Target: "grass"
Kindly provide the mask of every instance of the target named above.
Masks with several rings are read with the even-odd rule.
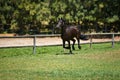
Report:
[[[32,54],[32,49],[31,47],[27,48],[12,48],[0,49],[0,80],[119,80],[120,78],[120,43],[116,43],[114,48],[111,48],[111,43],[106,43],[102,44],[93,44],[93,47],[90,49],[88,44],[84,45],[82,45],[82,49],[80,51],[77,47],[77,44],[76,46],[76,50],[72,52],[74,53],[73,55],[69,55],[68,53],[69,51],[68,50],[64,51],[62,47],[63,46],[57,46],[41,47],[37,47],[37,51],[36,54]]]

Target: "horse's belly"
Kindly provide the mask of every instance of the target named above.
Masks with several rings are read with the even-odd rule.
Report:
[[[72,40],[75,36],[68,35],[64,35],[63,37],[62,35],[62,39],[66,41]]]

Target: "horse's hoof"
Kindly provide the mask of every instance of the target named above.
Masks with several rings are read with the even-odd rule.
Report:
[[[75,50],[75,48],[72,49]]]
[[[71,50],[70,53],[71,54],[73,54]]]
[[[77,47],[80,49],[81,49],[81,46]]]

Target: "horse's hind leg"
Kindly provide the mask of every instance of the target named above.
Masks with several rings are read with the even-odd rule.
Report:
[[[74,45],[76,41],[75,39],[72,39],[73,43],[72,48],[74,51],[75,49]]]

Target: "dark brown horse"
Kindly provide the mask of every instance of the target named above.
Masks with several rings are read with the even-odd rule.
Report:
[[[82,35],[81,34],[81,33],[77,26],[67,25],[66,25],[64,20],[63,19],[59,19],[58,23],[56,27],[59,28],[61,28],[61,36],[63,43],[63,48],[68,49],[69,49],[71,54],[72,54],[70,42],[70,40],[73,41],[72,49],[75,50],[74,43],[75,45],[76,40],[73,38],[76,38],[78,42],[78,48],[81,49],[80,43],[80,39],[84,40],[88,40],[88,38],[86,36]],[[65,46],[65,41],[69,42],[68,43],[68,47]]]

